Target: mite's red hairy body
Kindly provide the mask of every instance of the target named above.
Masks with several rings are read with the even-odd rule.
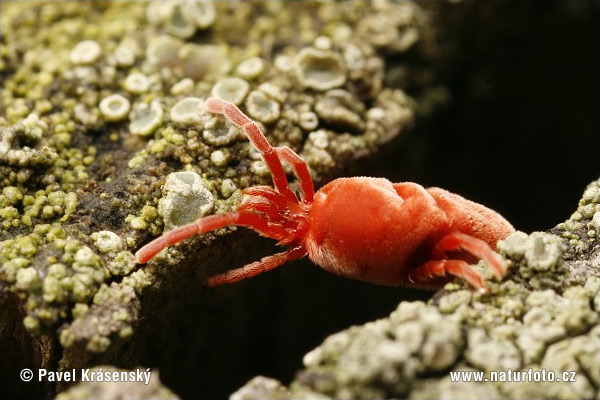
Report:
[[[392,184],[389,180],[378,178],[357,177],[336,179],[316,193],[309,218],[311,228],[306,239],[309,257],[314,262],[330,272],[352,278],[379,284],[396,286],[408,283],[410,272],[431,257],[430,251],[440,238],[455,231],[470,234],[483,240],[490,246],[495,246],[497,240],[513,232],[513,227],[494,211],[439,188],[425,189],[421,186],[411,182]]]
[[[194,235],[231,225],[246,226],[265,236],[278,240],[279,244],[288,246],[287,250],[240,268],[208,279],[210,285],[235,282],[274,268],[288,261],[308,255],[313,262],[329,272],[350,278],[383,285],[435,288],[452,276],[460,277],[476,287],[486,290],[482,276],[468,265],[467,260],[484,259],[496,275],[501,278],[506,272],[506,265],[493,250],[497,242],[514,232],[514,228],[501,216],[491,209],[439,188],[426,189],[415,183],[392,183],[386,179],[361,177],[335,179],[315,193],[307,165],[297,154],[287,147],[272,147],[255,123],[232,104],[219,99],[211,98],[206,101],[206,107],[210,112],[222,114],[243,130],[262,155],[273,176],[275,188],[265,186],[251,187],[244,190],[245,198],[237,211],[202,218],[193,223],[176,228],[143,247],[136,254],[139,263],[146,262],[164,248]],[[300,199],[289,188],[281,160],[288,162],[300,183]]]

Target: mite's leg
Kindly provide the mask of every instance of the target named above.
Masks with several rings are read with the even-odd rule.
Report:
[[[287,178],[280,160],[275,150],[260,130],[257,124],[248,117],[235,105],[226,101],[216,98],[208,98],[205,103],[206,109],[210,112],[225,115],[232,123],[241,128],[252,143],[258,150],[259,150],[271,172],[275,188],[290,201],[297,201],[296,197],[293,192],[289,189]]]
[[[284,229],[273,224],[268,224],[264,216],[254,212],[244,211],[235,211],[201,218],[191,223],[176,228],[165,233],[144,246],[136,252],[135,256],[138,263],[145,263],[165,248],[198,234],[206,233],[211,231],[233,225],[248,227],[265,236],[280,240],[288,235]]]
[[[231,270],[225,273],[213,276],[207,279],[207,284],[210,286],[214,286],[224,284],[234,283],[244,279],[253,277],[259,274],[273,269],[284,264],[288,261],[294,260],[302,257],[306,255],[306,251],[302,245],[288,249],[287,251],[268,256],[258,261],[237,269]]]
[[[243,189],[242,192],[245,195],[252,197],[261,197],[267,199],[273,203],[277,208],[282,209],[287,206],[287,201],[285,197],[280,193],[275,190],[271,187],[267,186],[250,186],[250,187]]]
[[[470,267],[468,263],[462,260],[432,260],[421,265],[409,275],[409,279],[412,283],[424,285],[426,288],[428,283],[438,278],[445,277],[449,275],[455,276],[465,280],[474,287],[480,289],[487,290],[483,277],[476,271]]]
[[[505,277],[507,267],[498,254],[491,249],[486,242],[471,236],[457,232],[453,232],[441,238],[433,249],[432,255],[434,259],[439,259],[444,258],[447,251],[460,250],[465,250],[478,258],[484,260],[490,267],[495,275],[499,278]]]
[[[312,203],[314,196],[314,186],[307,164],[298,154],[288,147],[284,146],[280,147],[276,147],[275,149],[280,158],[289,163],[293,170],[295,175],[300,182],[300,186],[302,191],[302,199],[307,203]]]

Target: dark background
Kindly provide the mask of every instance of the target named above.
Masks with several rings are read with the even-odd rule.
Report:
[[[449,89],[450,101],[431,115],[418,120],[414,130],[403,134],[370,160],[356,165],[348,174],[386,177],[393,181],[414,181],[426,186],[440,186],[497,210],[522,231],[546,230],[570,217],[587,183],[600,177],[599,2],[586,1],[514,1],[486,3],[467,2],[456,4],[423,3],[436,17],[441,53],[435,65],[437,83]],[[176,371],[160,372],[167,383],[183,396],[192,398],[199,386],[187,380],[201,374],[202,393],[224,398],[256,375],[271,376],[288,385],[301,365],[302,356],[320,343],[328,335],[348,327],[388,315],[401,300],[427,299],[432,293],[370,285],[332,276],[303,259],[234,286],[208,289],[205,296],[216,302],[214,314],[224,310],[242,315],[214,315],[210,325],[231,324],[231,319],[241,318],[240,332],[226,333],[216,338],[215,346],[227,350],[221,355],[226,361],[223,370],[188,371],[191,375],[168,376]],[[243,302],[245,311],[236,311],[237,302]],[[264,241],[266,255],[270,252],[270,241]],[[211,361],[204,366],[217,367]]]

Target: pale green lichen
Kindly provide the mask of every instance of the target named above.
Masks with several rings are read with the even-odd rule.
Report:
[[[171,2],[155,1],[150,3],[147,9],[147,15],[148,21],[152,24],[162,26],[170,33],[181,38],[188,38],[195,34],[198,28],[203,29],[209,28],[214,22],[216,17],[216,10],[214,4],[209,0],[197,0],[193,1],[169,1]]]
[[[136,58],[141,52],[140,46],[136,41],[131,38],[124,38],[119,44],[115,50],[113,55],[118,66],[123,67],[131,67],[135,62]]]
[[[102,399],[113,399],[117,396],[132,398],[145,398],[159,400],[177,400],[180,398],[168,388],[161,383],[158,370],[147,368],[142,366],[138,366],[129,370],[119,368],[109,365],[99,365],[88,369],[86,376],[90,377],[89,381],[80,382],[75,384],[64,391],[56,395],[55,400],[91,399],[89,398]]]
[[[319,91],[324,91],[342,86],[346,80],[346,71],[342,57],[338,54],[333,52],[320,50],[313,48],[303,48],[295,57],[293,62],[295,67],[296,78],[301,86]]]
[[[196,172],[175,172],[167,176],[163,191],[163,196],[159,201],[159,213],[163,218],[165,229],[169,230],[175,227],[190,223],[203,216],[211,212],[214,206],[214,199],[212,194],[206,187],[201,177]]]
[[[123,96],[118,94],[114,94],[103,98],[99,105],[100,111],[106,120],[112,122],[119,121],[125,118],[128,114],[131,108],[129,100]]]
[[[111,274],[115,276],[124,276],[129,274],[135,269],[136,265],[136,261],[134,255],[129,251],[121,251],[114,256],[106,265]]]
[[[204,112],[205,114],[204,102],[202,99],[195,97],[186,97],[177,102],[172,108],[170,112],[170,119],[177,124],[186,125],[197,125],[202,123]]]
[[[280,382],[274,379],[261,376],[257,376],[251,380],[242,388],[230,395],[229,400],[246,400],[267,398],[272,399],[286,399],[291,398],[291,392]],[[319,400],[319,397],[312,397],[316,400]]]
[[[248,80],[252,80],[257,78],[263,74],[265,67],[265,63],[263,59],[258,57],[252,57],[252,58],[245,60],[238,65],[236,69],[236,74],[242,78]]]
[[[189,93],[194,89],[194,82],[192,79],[188,78],[184,78],[172,86],[170,92],[172,95],[177,96]]]
[[[229,160],[228,154],[221,150],[216,150],[210,154],[210,158],[214,165],[218,166],[216,167],[221,167],[226,166]]]
[[[70,59],[73,64],[82,65],[87,64],[91,64],[98,60],[102,53],[101,54],[102,49],[98,43],[92,40],[84,40],[86,41],[79,42],[72,50],[70,54]]]
[[[146,58],[150,63],[160,67],[163,66],[174,66],[179,62],[179,58],[178,54],[183,44],[181,41],[168,35],[153,37],[149,42],[146,51]]]
[[[408,388],[407,384],[419,374],[444,370],[455,362],[463,345],[463,339],[459,317],[447,318],[434,308],[418,302],[414,303],[403,302],[389,318],[369,323],[361,327],[355,327],[328,337],[322,345],[310,352],[304,357],[303,362],[307,370],[299,375],[298,381],[310,389],[333,398],[385,398],[387,393],[405,393]],[[329,376],[324,379],[310,379],[313,373]]]
[[[319,124],[319,120],[316,114],[313,112],[307,111],[309,112],[303,112],[299,117],[299,125],[306,131],[311,132],[315,130],[318,126]]]
[[[404,3],[400,5],[401,10],[395,13],[391,13],[387,10],[383,10],[376,14],[368,16],[359,22],[358,27],[358,32],[368,40],[373,46],[381,47],[393,52],[401,52],[405,51],[415,44],[419,38],[419,32],[415,25],[420,16],[419,11],[412,3]]]
[[[148,91],[150,87],[150,82],[146,75],[141,73],[137,72],[131,74],[127,76],[123,83],[123,88],[127,91],[133,94],[142,94]]]
[[[250,85],[244,80],[239,78],[232,77],[228,78],[224,78],[216,82],[211,91],[212,96],[222,99],[237,105],[242,103],[249,91]]]
[[[278,119],[280,115],[280,104],[274,99],[266,94],[262,91],[255,90],[249,94],[246,100],[246,108],[249,116],[255,120],[264,123],[272,123]]]
[[[122,240],[116,233],[106,230],[102,230],[104,231],[95,232],[90,235],[96,246],[101,253],[115,253],[124,249],[124,245]]]
[[[149,105],[145,103],[140,103],[135,106],[132,112],[131,121],[129,128],[131,133],[135,135],[146,136],[152,135],[163,123],[163,110],[161,104],[157,101],[152,101]]]
[[[226,74],[231,67],[231,62],[228,58],[225,51],[221,47],[213,45],[200,45],[188,43],[182,46],[178,53],[179,58],[185,75],[186,76],[196,81],[203,79],[211,79]]]
[[[324,96],[319,98],[315,106],[315,112],[320,119],[331,125],[337,126],[341,129],[356,133],[362,132],[365,128],[365,124],[362,116],[365,112],[364,105],[352,96],[349,92],[338,89],[327,91]]]
[[[167,31],[172,34],[183,39],[191,37],[195,33],[196,29],[195,23],[190,17],[187,11],[186,3],[173,2],[169,2],[170,8],[169,12],[165,21],[164,20],[164,25]]]
[[[12,165],[22,167],[30,167],[47,166],[53,163],[57,159],[58,155],[52,148],[48,147],[45,137],[47,133],[48,125],[35,114],[30,114],[27,118],[9,128],[0,128],[0,160]]]
[[[519,278],[525,280],[532,288],[541,289],[558,287],[561,283],[556,281],[556,273],[564,275],[567,267],[562,258],[564,247],[562,240],[556,236],[538,232],[535,232],[528,236],[522,232],[516,232],[503,241],[498,242],[498,250],[515,260],[520,260],[519,265],[525,264],[528,267],[519,269]]]
[[[51,326],[66,318],[65,310],[70,302],[83,303],[91,300],[101,283],[110,276],[99,256],[82,243],[73,239],[67,239],[63,230],[56,226],[39,224],[35,228],[32,234],[1,242],[0,260],[2,264],[2,280],[12,285],[10,289],[27,301],[27,316],[28,326],[36,328],[31,333],[38,333],[41,325]],[[38,266],[32,266],[31,261],[40,248],[47,254],[57,254],[50,257],[54,261],[43,274]]]
[[[239,130],[236,126],[221,118],[215,117],[211,117],[205,124],[203,132],[203,138],[210,144],[214,146],[224,146],[231,143],[240,136]]]

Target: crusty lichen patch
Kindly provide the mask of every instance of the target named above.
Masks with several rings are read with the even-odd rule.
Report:
[[[596,235],[586,235],[584,247],[581,238],[573,240],[573,227],[589,228],[599,205],[598,180],[588,186],[576,212],[570,220],[552,230],[556,234],[539,232],[528,234],[517,232],[498,244],[499,250],[511,267],[509,275],[502,283],[494,280],[485,268],[490,293],[485,294],[472,291],[460,282],[449,284],[429,302],[402,302],[389,317],[334,334],[304,357],[304,368],[288,388],[271,384],[273,391],[265,393],[263,386],[261,398],[328,398],[345,399],[362,398],[379,399],[400,397],[421,399],[438,398],[544,398],[567,399],[594,398],[599,394],[600,359],[600,245]],[[491,372],[529,373],[553,372],[562,380],[564,371],[573,371],[577,377],[575,382],[491,381]],[[483,372],[488,382],[455,382],[450,379],[450,372]],[[251,393],[256,383],[252,382],[234,394]]]
[[[113,366],[103,365],[99,365],[89,369],[86,373],[86,381],[73,386],[67,390],[58,394],[54,400],[89,399],[115,399],[119,398],[138,399],[175,400],[180,399],[170,389],[163,385],[160,379],[158,370],[139,366],[130,370],[117,368]]]

